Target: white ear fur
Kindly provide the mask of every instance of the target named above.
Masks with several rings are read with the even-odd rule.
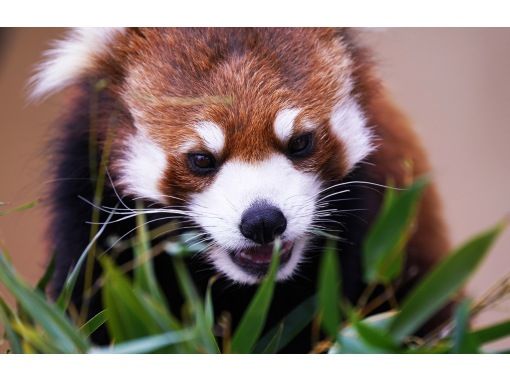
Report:
[[[38,65],[36,72],[30,81],[31,90],[30,95],[31,99],[40,99],[66,87],[75,82],[84,72],[92,67],[94,58],[104,53],[116,36],[124,31],[124,28],[77,28],[70,31],[65,39],[55,41],[53,47],[48,50],[44,53],[44,59],[42,63]]]
[[[358,163],[369,155],[375,148],[373,143],[374,137],[372,131],[366,124],[366,119],[357,102],[352,99],[348,99],[338,103],[333,110],[330,121],[333,132],[343,144],[345,148],[346,158],[348,169],[349,171]]]

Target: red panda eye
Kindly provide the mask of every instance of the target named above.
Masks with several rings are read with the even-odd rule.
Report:
[[[291,139],[288,144],[288,153],[291,157],[300,158],[306,157],[312,153],[313,143],[313,137],[312,133],[307,133],[300,135]]]
[[[192,171],[198,174],[207,174],[216,169],[216,161],[213,155],[203,153],[192,153],[188,155],[188,163],[191,170]]]

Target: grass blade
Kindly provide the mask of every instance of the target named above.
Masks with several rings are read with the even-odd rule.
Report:
[[[212,329],[214,325],[214,309],[212,295],[212,286],[217,279],[216,275],[209,280],[208,285],[206,292],[205,303],[205,317],[207,325],[209,329]]]
[[[402,305],[401,310],[391,324],[390,331],[393,337],[398,341],[402,341],[405,337],[418,329],[422,324],[445,304],[456,291],[458,291],[482,261],[494,241],[504,228],[504,224],[498,224],[497,226],[477,236],[455,251],[445,259],[416,286],[407,296]]]
[[[154,314],[150,313],[147,309],[148,303],[144,303],[141,299],[148,296],[145,293],[137,294],[127,277],[119,271],[110,260],[105,257],[101,260],[105,274],[105,282],[103,286],[103,302],[105,309],[106,323],[113,339],[117,342],[121,342],[161,333],[171,329],[171,326],[165,324],[166,320],[154,318]]]
[[[275,285],[276,274],[279,266],[280,243],[275,245],[272,259],[268,273],[262,282],[260,286],[245,312],[236,330],[232,339],[232,353],[250,353],[255,345],[263,329],[272,298]]]
[[[14,322],[14,315],[6,303],[0,297],[0,321],[4,328],[4,332],[9,344],[11,352],[15,354],[23,353],[22,347],[19,335],[10,327]]]
[[[52,278],[55,270],[55,255],[53,255],[43,275],[38,282],[36,286],[36,290],[37,288],[43,294],[46,290],[47,285],[48,285]]]
[[[260,339],[255,348],[254,352],[259,353],[263,352],[270,344],[273,339],[278,333],[278,329],[283,326],[280,338],[274,352],[278,352],[289,343],[311,322],[316,314],[317,308],[317,296],[312,296],[303,302],[294,309],[275,326]]]
[[[481,345],[489,343],[510,336],[510,320],[509,320],[490,326],[474,331],[469,334]]]
[[[30,317],[42,327],[49,337],[57,343],[63,352],[85,352],[88,348],[88,342],[70,322],[60,309],[56,308],[54,304],[49,303],[39,292],[32,289],[18,278],[4,256],[0,252],[0,280],[9,290],[24,309],[30,313]]]
[[[153,267],[153,263],[150,257],[150,251],[151,251],[149,234],[146,227],[146,219],[144,213],[140,213],[136,216],[137,224],[137,241],[133,247],[135,260],[136,264],[134,270],[134,282],[136,287],[144,290],[160,303],[165,304],[165,299],[157,283]],[[143,208],[143,203],[137,200],[137,208]]]
[[[453,333],[453,344],[452,353],[462,354],[473,353],[479,353],[478,343],[473,335],[468,334],[470,318],[470,304],[469,300],[465,300],[459,304],[456,310],[454,318],[455,326]]]
[[[121,343],[109,348],[94,348],[89,352],[93,354],[139,354],[159,352],[165,349],[171,348],[171,346],[189,341],[195,338],[196,332],[192,330],[182,330],[178,331],[173,331],[151,336],[149,336]]]
[[[61,292],[57,298],[56,303],[62,310],[66,310],[68,308],[71,297],[78,278],[82,267],[86,261],[89,251],[94,247],[95,243],[107,227],[109,222],[115,213],[110,213],[103,225],[100,229],[89,243],[80,256],[69,276],[67,277]]]
[[[367,283],[388,283],[399,275],[402,267],[404,247],[410,235],[412,224],[411,222],[416,212],[419,200],[428,182],[424,177],[417,181],[408,189],[398,194],[392,189],[387,190],[381,211],[371,227],[363,244],[363,257],[364,278]]]
[[[319,313],[322,325],[325,332],[331,337],[336,337],[340,323],[340,293],[339,265],[334,243],[329,241],[323,254],[319,275],[318,301]]]
[[[89,336],[93,333],[106,322],[106,311],[102,310],[80,327],[81,332],[86,336]]]
[[[209,318],[206,314],[203,302],[199,296],[192,280],[181,256],[176,256],[174,259],[175,272],[176,271],[181,289],[185,296],[188,304],[192,311],[195,318],[196,327],[198,332],[197,337],[200,345],[199,352],[204,351],[210,353],[219,353],[220,351],[212,331]]]

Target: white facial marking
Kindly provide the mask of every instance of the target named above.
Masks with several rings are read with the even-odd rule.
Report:
[[[290,260],[278,271],[277,280],[288,279],[296,270],[303,257],[303,251],[308,240],[308,233],[312,223],[315,210],[315,202],[321,185],[316,175],[297,170],[287,158],[280,154],[276,154],[264,161],[252,164],[240,161],[229,161],[222,167],[211,185],[204,191],[193,196],[190,203],[190,207],[195,220],[214,240],[216,247],[207,252],[208,257],[217,269],[233,280],[242,283],[256,283],[260,279],[244,271],[231,261],[228,252],[257,245],[242,235],[239,228],[243,212],[256,201],[265,201],[280,209],[287,220],[287,228],[280,238],[284,241],[293,241],[294,246]]]
[[[358,104],[352,98],[344,101],[339,102],[334,108],[330,119],[332,130],[336,136],[342,143],[345,148],[346,154],[346,158],[349,170],[353,168],[356,164],[369,155],[375,148],[372,142],[373,135],[370,129],[366,124],[366,119]]]
[[[217,124],[208,121],[204,121],[197,124],[195,128],[197,133],[203,141],[208,149],[213,153],[220,154],[224,147],[225,143],[225,136],[221,128]]]
[[[162,202],[164,202],[165,198],[158,187],[165,172],[167,164],[167,158],[165,153],[162,148],[147,135],[142,129],[138,128],[137,134],[131,136],[126,143],[125,153],[120,164],[120,175],[119,184],[130,194]]]
[[[30,83],[32,87],[31,96],[33,99],[37,99],[59,90],[75,82],[84,72],[92,67],[94,58],[104,53],[117,35],[122,32],[126,28],[76,28],[71,31],[65,39],[55,42],[53,47],[44,53],[45,60],[38,66],[35,74],[31,79]]]
[[[294,122],[296,118],[301,111],[301,109],[297,108],[286,108],[279,111],[276,115],[274,123],[274,130],[277,137],[281,142],[286,142],[292,135],[294,128]]]

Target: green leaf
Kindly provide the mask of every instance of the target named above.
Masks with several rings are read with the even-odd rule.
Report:
[[[319,274],[318,303],[320,319],[325,332],[331,337],[336,337],[340,323],[340,313],[339,309],[340,297],[340,293],[339,265],[334,242],[328,241],[327,245],[323,254]]]
[[[279,324],[276,328],[276,330],[271,339],[268,343],[266,347],[262,350],[262,354],[270,354],[277,353],[280,346],[280,343],[284,327],[283,324]]]
[[[454,293],[458,291],[482,261],[494,241],[504,228],[504,224],[498,224],[497,226],[477,236],[449,255],[409,293],[402,304],[401,310],[393,322],[390,328],[392,335],[397,341],[401,341],[407,336],[415,331],[446,303]]]
[[[280,242],[275,243],[273,256],[268,273],[264,279],[245,312],[238,326],[232,339],[232,353],[250,353],[255,345],[263,329],[274,291],[276,275],[279,267]]]
[[[210,323],[210,316],[207,317],[203,302],[199,296],[183,260],[182,256],[174,256],[173,259],[176,272],[181,290],[184,294],[188,304],[192,311],[194,316],[197,330],[197,339],[200,345],[198,350],[210,353],[219,353],[220,351],[212,331],[212,327]]]
[[[102,310],[80,327],[81,332],[85,335],[89,336],[93,333],[106,322],[106,311]]]
[[[72,325],[62,311],[44,299],[43,295],[38,291],[32,289],[21,280],[17,276],[14,271],[0,251],[0,280],[9,290],[24,309],[30,313],[30,317],[41,326],[51,340],[52,339],[59,346],[62,352],[85,352],[88,348],[89,344],[85,337],[81,335],[77,329]]]
[[[354,324],[354,328],[355,328],[360,338],[368,345],[376,348],[388,353],[399,353],[399,347],[392,339],[390,335],[386,332],[361,321],[359,321]]]
[[[7,304],[0,297],[0,321],[4,329],[6,339],[7,338],[12,353],[16,354],[23,353],[23,352],[19,335],[13,330],[12,326],[15,318],[13,313]]]
[[[0,211],[0,216],[4,216],[14,212],[18,212],[23,211],[30,209],[34,207],[38,204],[38,202],[40,201],[36,200],[27,203],[5,211]]]
[[[274,327],[261,338],[257,344],[254,350],[255,353],[262,353],[270,344],[270,343],[279,332],[280,326],[283,326],[278,342],[278,344],[275,348],[274,352],[278,352],[288,344],[295,337],[310,323],[312,322],[317,310],[317,296],[312,296],[304,301],[295,308]]]
[[[352,322],[338,333],[336,344],[331,348],[329,352],[334,354],[339,353],[345,354],[362,353],[384,353],[395,352],[395,342],[387,337],[386,334],[388,327],[395,316],[395,312],[391,311],[371,316],[360,321],[357,320],[355,314],[351,313],[350,319]],[[360,328],[360,322],[363,326]]]
[[[394,279],[400,274],[403,262],[403,254],[405,245],[409,238],[412,226],[412,220],[416,213],[419,200],[428,182],[425,178],[418,180],[408,189],[398,194],[391,188],[386,191],[385,198],[380,212],[371,227],[363,244],[363,257],[364,278],[367,283],[388,283]]]
[[[38,282],[36,286],[36,290],[37,289],[43,293],[46,291],[46,288],[53,276],[55,269],[55,255],[53,255],[43,275]]]
[[[470,300],[465,300],[457,306],[454,317],[455,327],[453,333],[453,342],[452,353],[462,354],[473,353],[478,353],[478,343],[473,335],[468,334],[470,318]]]
[[[80,256],[73,269],[66,279],[62,289],[56,301],[56,303],[62,310],[66,310],[68,308],[71,297],[82,267],[86,260],[89,252],[95,244],[98,239],[106,228],[114,213],[110,213],[103,225],[86,247]]]
[[[148,310],[148,303],[142,301],[145,297],[150,298],[144,292],[137,294],[127,277],[120,272],[106,256],[101,259],[104,270],[105,281],[103,287],[103,301],[105,309],[106,323],[113,339],[117,342],[121,342],[149,335],[155,335],[170,330],[172,326],[165,324],[166,320],[162,318],[155,318],[154,314]]]
[[[206,292],[205,303],[205,317],[207,325],[209,329],[212,329],[214,325],[214,309],[212,297],[212,286],[217,279],[216,275],[209,280]]]
[[[142,289],[152,296],[156,300],[161,303],[165,304],[166,302],[157,282],[153,267],[153,263],[150,254],[151,249],[150,244],[150,238],[146,226],[146,219],[144,213],[140,213],[136,216],[137,224],[137,241],[133,247],[135,260],[136,264],[134,270],[134,283],[138,288]],[[143,208],[143,204],[139,201],[137,201],[137,208]]]
[[[31,325],[25,324],[19,320],[13,322],[12,326],[17,333],[23,338],[23,345],[28,344],[39,353],[45,354],[68,353],[68,351],[59,346],[58,343],[48,338],[44,332],[39,331]]]
[[[196,337],[196,332],[192,330],[181,330],[179,331],[173,331],[151,336],[147,336],[139,339],[132,340],[107,348],[93,348],[89,353],[98,354],[133,354],[156,353],[166,349],[166,351],[174,345],[192,340]]]
[[[480,344],[484,344],[489,343],[501,339],[506,338],[510,336],[510,320],[508,320],[503,322],[493,325],[474,331],[469,334]]]

